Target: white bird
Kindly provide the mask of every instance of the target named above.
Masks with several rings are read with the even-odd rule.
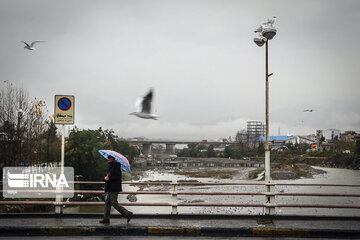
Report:
[[[274,17],[271,19],[267,19],[269,20],[265,23],[264,24],[264,25],[273,26],[274,22],[275,22],[276,16],[272,16]]]
[[[27,43],[23,41],[20,42],[23,42],[25,44],[24,49],[33,50],[35,50],[34,45],[37,43],[44,42],[46,41],[34,41],[30,44]]]
[[[138,111],[130,113],[130,115],[134,115],[140,118],[148,119],[152,119],[156,120],[160,117],[159,116],[152,113],[151,112],[152,99],[153,95],[153,91],[151,88],[150,91],[143,97],[139,97],[137,100],[135,105]]]

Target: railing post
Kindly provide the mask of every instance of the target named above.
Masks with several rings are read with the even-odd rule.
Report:
[[[172,186],[172,210],[171,214],[173,215],[177,215],[178,213],[177,208],[178,204],[177,193],[177,187],[178,183],[177,180],[173,180],[171,184]]]
[[[55,214],[62,214],[63,212],[63,205],[62,207],[61,203],[63,200],[62,190],[63,192],[63,186],[57,186],[56,191],[56,196],[54,206],[55,204]]]
[[[275,195],[274,191],[275,183],[268,181],[270,182],[265,183],[266,190],[265,195],[266,193],[265,200],[265,215],[275,215],[275,205],[276,207],[275,200]]]
[[[55,203],[54,201],[55,210],[55,214],[62,214],[63,212],[63,206],[61,204],[61,199],[60,201],[58,197],[57,196]]]

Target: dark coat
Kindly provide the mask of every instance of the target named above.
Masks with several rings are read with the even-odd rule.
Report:
[[[107,181],[105,181],[105,192],[122,192],[122,175],[121,166],[119,162],[114,161],[114,162],[109,163],[108,174],[109,180]]]

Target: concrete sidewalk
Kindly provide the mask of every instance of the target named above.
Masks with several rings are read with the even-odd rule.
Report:
[[[270,218],[263,216],[237,216],[215,215],[181,215],[173,216],[165,215],[147,216],[149,215],[134,216],[130,223],[126,224],[126,219],[122,218],[118,215],[113,215],[111,219],[111,223],[106,225],[98,223],[102,216],[101,214],[67,214],[60,216],[52,214],[0,214],[0,236],[57,236],[70,235],[74,236],[85,235],[136,235],[141,236],[152,235],[183,236],[224,236],[291,237],[301,237],[360,238],[360,217],[338,218],[333,217],[279,216]]]

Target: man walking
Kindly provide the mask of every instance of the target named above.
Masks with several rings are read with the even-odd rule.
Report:
[[[114,157],[109,155],[108,160],[109,165],[108,174],[104,177],[105,183],[105,194],[106,192],[105,203],[104,216],[100,223],[110,223],[110,211],[112,206],[123,216],[127,217],[127,222],[131,222],[130,221],[133,215],[133,213],[129,211],[119,204],[117,200],[119,192],[122,192],[122,179],[121,164],[116,161]]]

